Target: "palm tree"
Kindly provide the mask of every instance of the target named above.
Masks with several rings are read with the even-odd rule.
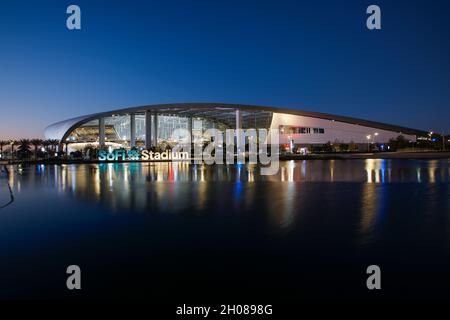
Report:
[[[43,141],[42,139],[33,139],[31,140],[30,141],[31,145],[35,146],[34,147],[34,158],[36,161],[37,157],[37,153],[38,147],[42,145]]]
[[[0,140],[0,157],[2,157],[3,153],[3,147],[9,144],[9,142],[4,140]]]
[[[43,146],[46,153],[48,154],[49,152],[48,147],[51,146],[51,140],[47,139],[48,140],[43,140],[42,142],[42,146]]]
[[[56,152],[56,147],[59,146],[59,140],[57,139],[51,139],[50,141],[52,145],[54,151],[55,150]]]
[[[56,151],[56,147],[59,146],[60,142],[59,140],[55,139],[51,139],[48,141],[50,141],[53,151],[57,152]]]
[[[31,143],[29,139],[22,139],[18,141],[18,151],[22,158],[23,157],[28,157],[31,152],[30,149],[30,145]]]

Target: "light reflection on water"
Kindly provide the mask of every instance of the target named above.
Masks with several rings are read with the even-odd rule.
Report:
[[[125,186],[130,180],[142,180],[154,182],[175,182],[236,181],[245,182],[268,181],[315,182],[356,182],[379,183],[404,182],[426,182],[430,183],[441,182],[450,182],[450,160],[429,160],[423,161],[401,160],[368,159],[364,160],[294,161],[288,161],[280,162],[280,169],[276,175],[262,176],[259,173],[260,168],[254,165],[221,165],[211,166],[199,164],[195,165],[181,162],[165,163],[120,163],[90,164],[82,165],[72,164],[64,165],[36,166],[38,175],[44,175],[50,170],[54,170],[57,185],[66,188],[69,184],[74,188],[81,185],[90,184],[102,184],[106,182],[112,189],[114,181],[121,180]],[[24,169],[18,168],[16,172],[21,173]]]
[[[306,182],[325,183],[362,183],[360,196],[355,194],[356,200],[359,196],[364,213],[361,222],[361,233],[366,233],[373,229],[373,221],[383,209],[382,203],[385,196],[377,185],[396,183],[448,183],[450,179],[450,160],[434,160],[426,161],[367,159],[369,160],[289,161],[281,162],[278,174],[270,176],[260,176],[260,167],[253,165],[221,165],[211,166],[199,164],[195,165],[181,162],[165,163],[113,163],[95,164],[39,165],[35,167],[35,172],[30,174],[34,167],[9,167],[15,173],[10,175],[10,183],[19,194],[23,183],[42,183],[51,184],[60,194],[71,194],[80,199],[100,202],[113,211],[121,210],[152,211],[179,211],[193,206],[194,210],[202,210],[213,204],[211,200],[221,202],[222,197],[231,208],[251,210],[253,206],[257,207],[264,205],[270,208],[276,203],[277,209],[273,208],[272,213],[277,216],[280,226],[289,226],[302,201],[309,201],[302,197],[312,186]],[[261,193],[268,196],[260,198]]]
[[[177,266],[180,260],[192,255],[197,257],[186,262],[194,271],[206,268],[205,274],[227,273],[234,260],[251,270],[288,275],[286,279],[298,288],[329,281],[321,278],[302,279],[297,277],[300,269],[313,277],[318,266],[339,266],[343,260],[365,265],[367,261],[378,261],[397,269],[399,258],[408,266],[414,265],[418,255],[433,266],[440,265],[443,269],[450,264],[450,160],[350,160],[281,161],[278,175],[261,177],[259,167],[250,165],[190,165],[186,163],[130,163],[46,165],[24,167],[10,166],[9,182],[15,195],[15,202],[0,211],[0,260],[9,262],[0,266],[0,281],[20,281],[12,270],[23,265],[33,266],[36,252],[48,254],[47,279],[52,279],[55,269],[60,269],[61,257],[55,247],[60,247],[61,252],[70,252],[70,260],[80,260],[95,266],[103,261],[120,259],[119,275],[124,269],[160,272],[159,276],[167,274],[158,287],[158,280],[150,276],[148,285],[164,289],[170,281],[178,283],[190,278],[188,270],[173,281],[174,273],[168,273],[169,266]],[[273,292],[294,289],[273,278]],[[239,275],[239,268],[231,268],[239,283],[248,281],[248,274]],[[29,281],[23,280],[22,288],[33,290]],[[349,271],[342,266],[336,280]],[[6,180],[4,175],[0,180],[0,186]],[[0,297],[8,293],[0,289]],[[40,275],[32,279],[46,279]],[[10,232],[23,229],[27,232]]]

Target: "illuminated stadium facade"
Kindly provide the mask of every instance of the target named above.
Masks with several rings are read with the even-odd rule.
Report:
[[[279,141],[280,145],[289,145],[291,151],[316,145],[321,145],[329,143],[354,143],[364,150],[369,143],[382,144],[401,135],[407,140],[415,142],[418,137],[426,136],[428,132],[383,123],[341,116],[291,109],[246,105],[211,103],[187,103],[183,104],[168,104],[152,105],[129,108],[93,114],[70,119],[53,124],[46,128],[45,135],[47,139],[57,139],[68,146],[69,151],[80,150],[89,145],[97,147],[129,148],[138,147],[148,148],[164,146],[172,146],[187,137],[173,137],[174,129],[184,129],[191,134],[191,141],[195,144],[203,143],[211,138],[204,135],[205,130],[212,128],[224,131],[228,129],[279,129],[280,135]]]

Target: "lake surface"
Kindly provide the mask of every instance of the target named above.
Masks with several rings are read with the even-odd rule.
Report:
[[[371,298],[450,298],[450,160],[310,160],[281,162],[279,174],[272,176],[260,176],[258,167],[246,165],[203,166],[180,163],[143,163],[9,166],[9,178],[3,171],[0,176],[0,208],[0,298],[57,298],[61,297],[173,299],[180,301],[245,301],[270,302],[282,299]],[[72,264],[80,265],[82,272],[82,291],[76,292],[66,290],[66,267]],[[366,290],[366,267],[372,264],[380,265],[382,275],[382,291],[376,292]],[[8,183],[14,198],[10,197]]]

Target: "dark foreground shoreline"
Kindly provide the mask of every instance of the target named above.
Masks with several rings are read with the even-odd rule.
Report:
[[[331,153],[302,155],[280,155],[279,160],[283,161],[292,160],[350,160],[359,159],[357,160],[366,159],[424,159],[429,160],[446,159],[450,159],[450,152],[381,152],[377,153]],[[153,161],[135,160],[101,161],[97,160],[69,159],[51,159],[29,160],[11,160],[0,160],[0,165],[9,164],[78,164],[101,163],[115,163],[138,162],[176,162],[177,160],[152,160]],[[194,160],[179,160],[177,161],[186,162],[190,162]]]

